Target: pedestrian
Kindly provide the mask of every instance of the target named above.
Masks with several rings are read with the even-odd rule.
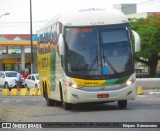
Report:
[[[21,83],[22,83],[22,79],[23,75],[21,73],[23,72],[19,71],[21,72],[18,72],[16,77],[17,87],[18,91],[20,91]]]
[[[24,76],[24,81],[28,76],[29,74],[27,70],[26,69]]]

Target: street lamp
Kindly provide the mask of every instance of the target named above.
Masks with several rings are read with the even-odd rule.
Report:
[[[33,73],[33,45],[32,32],[32,1],[30,0],[30,37],[31,51],[31,73]]]
[[[7,15],[9,15],[11,14],[7,12],[4,14],[0,15],[0,17]]]

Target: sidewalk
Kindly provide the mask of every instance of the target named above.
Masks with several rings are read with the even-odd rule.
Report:
[[[144,91],[144,95],[160,95],[160,90],[142,90]]]
[[[160,78],[137,78],[136,81],[136,85],[138,86],[145,87],[148,88],[146,87],[153,88],[160,88]]]

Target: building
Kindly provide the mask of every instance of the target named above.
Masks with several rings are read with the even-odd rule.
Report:
[[[31,53],[30,34],[1,34],[0,37],[0,70],[14,70],[18,71],[22,70],[23,71],[27,69],[31,74]],[[34,34],[32,38],[33,40],[33,63],[32,70],[35,72],[37,72],[37,56],[36,52],[37,48],[37,36],[35,35]]]
[[[115,9],[117,9],[123,12],[123,13],[127,15],[130,14],[135,14],[137,12],[137,8],[136,4],[114,4],[113,7]]]

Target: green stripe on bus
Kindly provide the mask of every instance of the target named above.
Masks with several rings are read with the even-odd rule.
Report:
[[[56,80],[55,82],[56,76],[56,52],[52,52],[54,53],[51,53],[50,60],[50,79],[51,91],[55,91],[55,84]]]
[[[123,83],[128,80],[130,76],[125,76],[123,77],[117,78],[108,80],[104,83],[106,84],[119,84]]]

